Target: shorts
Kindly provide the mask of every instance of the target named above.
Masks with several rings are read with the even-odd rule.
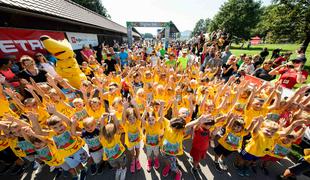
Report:
[[[190,154],[192,157],[194,162],[199,162],[204,159],[206,158],[206,151],[208,150],[200,150],[196,148],[191,148]]]
[[[249,153],[244,150],[243,149],[240,153],[240,154],[244,160],[251,161],[257,161],[259,158],[260,160],[260,158]]]
[[[3,161],[8,164],[14,163],[18,158],[14,153],[10,147],[7,147],[7,148],[1,151],[0,152],[0,161]]]
[[[90,155],[93,160],[95,164],[98,164],[102,161],[103,157],[103,149],[102,148],[94,152],[90,152]]]
[[[130,148],[128,148],[129,151],[133,150],[135,148],[136,149],[140,149],[140,141],[138,144]]]
[[[154,156],[157,157],[159,156],[159,146],[145,146],[146,150],[146,153],[147,157],[151,157],[152,155],[153,152],[154,154]]]
[[[289,167],[290,172],[294,174],[294,175],[298,175],[303,173],[307,171],[310,171],[310,163],[305,160],[303,158],[299,160],[298,163],[291,167]]]
[[[108,160],[109,164],[114,168],[116,168],[120,166],[124,167],[125,165],[126,167],[127,161],[127,160],[125,152],[121,155],[121,156],[116,159],[112,160]]]
[[[77,152],[70,156],[65,158],[65,162],[67,163],[70,168],[75,168],[81,163],[86,163],[89,157],[89,155],[87,151],[82,147],[83,148],[80,148]]]
[[[260,160],[265,161],[269,161],[276,162],[282,159],[275,157],[267,155],[263,156],[265,157],[260,158]]]
[[[234,151],[227,150],[227,149],[220,144],[219,144],[214,148],[214,152],[219,156],[223,155],[225,157],[229,156],[230,154],[234,152]]]
[[[178,171],[177,162],[176,164],[177,159],[176,156],[174,156],[168,155],[163,153],[163,158],[169,161],[171,171],[176,172]]]

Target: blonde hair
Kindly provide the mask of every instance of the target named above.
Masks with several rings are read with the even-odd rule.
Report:
[[[110,123],[108,124],[102,128],[101,133],[104,138],[108,141],[110,141],[108,142],[112,141],[113,138],[117,131],[117,130],[116,126],[112,123]]]
[[[89,117],[85,118],[81,121],[83,121],[83,125],[84,127],[88,127],[88,126],[93,124],[96,123],[95,119],[92,117]]]
[[[73,104],[78,103],[84,103],[83,99],[79,98],[75,98],[72,102]]]

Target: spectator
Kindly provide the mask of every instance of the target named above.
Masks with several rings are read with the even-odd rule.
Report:
[[[307,61],[305,54],[305,47],[301,47],[296,51],[298,55],[297,56],[301,61],[302,59],[302,61],[305,65],[306,59]]]
[[[56,77],[57,76],[57,72],[55,71],[54,66],[51,62],[47,61],[47,60],[42,53],[36,53],[35,56],[35,60],[36,64],[39,69],[42,69],[49,73],[52,77]]]
[[[94,52],[91,48],[90,50],[90,46],[86,44],[83,46],[83,48],[80,52],[84,61],[89,62],[89,58],[90,56],[94,56]]]
[[[111,59],[112,55],[111,53],[107,53],[107,55],[106,53],[107,59],[104,60],[104,62],[107,66],[107,68],[105,72],[103,72],[107,75],[108,75],[112,72],[115,72],[116,71],[116,67],[117,63],[116,60],[113,60]]]
[[[182,52],[182,56],[178,58],[177,62],[178,66],[180,69],[180,70],[184,70],[186,69],[188,65],[188,60],[189,62],[187,55],[187,49],[183,49]]]
[[[16,89],[20,86],[20,82],[19,81],[18,76],[15,75],[10,68],[11,68],[12,64],[12,63],[9,58],[2,58],[4,59],[0,59],[0,75],[1,75],[6,78],[5,79],[6,83],[8,83],[8,85]]]
[[[262,49],[264,50],[260,52],[260,56],[264,62],[265,58],[269,55],[269,52],[267,48],[266,47]]]
[[[40,82],[47,82],[47,80],[46,76],[47,72],[46,71],[42,69],[38,69],[35,64],[35,61],[31,57],[27,55],[23,55],[20,59],[20,62],[23,68],[23,69],[18,75],[22,84],[27,84],[27,81],[31,81],[30,80],[31,77],[35,82],[39,83]]]
[[[120,63],[122,68],[124,68],[124,66],[128,66],[128,62],[129,64],[128,59],[128,53],[124,51],[124,47],[121,47],[121,50],[119,54]]]
[[[215,57],[210,59],[206,65],[207,70],[208,69],[212,69],[211,70],[213,73],[214,71],[216,76],[220,71],[220,67],[224,66],[223,65],[223,62],[221,58],[220,59],[221,55],[221,53],[219,50],[217,53],[216,51]]]
[[[230,49],[228,45],[227,47],[226,45],[225,50],[226,51],[222,52],[221,57],[224,64],[226,64],[229,58],[232,54],[230,51]]]
[[[297,83],[300,84],[306,81],[308,74],[309,73],[305,70],[303,70],[303,64],[302,60],[296,59],[295,59],[290,62],[284,65],[282,65],[276,68],[269,72],[270,75],[281,75],[279,79],[280,82],[283,88],[284,87],[290,89],[292,89]]]
[[[242,62],[243,63],[246,56],[246,54],[242,54],[241,53],[240,58],[237,62],[237,65],[240,66],[241,66]]]
[[[241,72],[244,72],[245,74],[250,75],[254,73],[255,69],[253,63],[252,65],[252,60],[251,56],[246,56],[244,60],[244,61],[239,68],[240,73]]]
[[[273,68],[275,68],[283,64],[286,64],[290,57],[292,53],[290,52],[286,52],[284,55],[280,56],[274,60],[273,64]]]
[[[269,72],[273,69],[271,68],[273,63],[272,64],[272,60],[265,60],[262,66],[262,67],[259,68],[255,70],[255,73],[254,71],[253,76],[260,78],[264,80],[269,81],[273,80],[275,77],[274,75],[270,75]]]
[[[280,51],[283,49],[279,48],[277,48],[273,50],[272,53],[271,59],[275,59],[279,57],[280,55]]]
[[[236,56],[232,55],[231,55],[228,60],[226,64],[223,64],[222,69],[222,77],[225,81],[226,82],[227,82],[229,78],[233,75],[237,73],[238,69],[239,66],[237,65],[236,60]]]
[[[264,61],[262,61],[261,57],[257,54],[253,56],[253,63],[255,68],[259,68],[260,66]]]
[[[165,65],[171,68],[175,68],[176,64],[175,55],[174,53],[170,53],[169,58],[165,63]]]

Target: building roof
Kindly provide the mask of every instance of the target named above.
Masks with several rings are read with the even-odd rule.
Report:
[[[63,19],[70,20],[71,23],[82,23],[86,25],[94,26],[98,28],[110,31],[119,32],[127,35],[127,28],[114,22],[109,19],[90,10],[80,5],[69,0],[0,0],[0,6],[7,8],[11,8],[42,15],[46,15],[51,17]],[[138,33],[134,32],[133,33],[134,36],[140,36]]]

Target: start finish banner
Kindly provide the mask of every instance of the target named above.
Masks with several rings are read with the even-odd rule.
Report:
[[[85,44],[87,45],[91,45],[90,44],[94,47],[98,46],[98,39],[96,34],[78,33],[70,32],[66,32],[67,37],[73,49],[73,50],[82,49]]]
[[[39,52],[44,53],[46,53],[43,46],[40,41],[40,36],[45,35],[47,35],[57,40],[64,40],[65,36],[63,32],[56,32],[40,30],[15,29],[13,28],[0,28],[0,57],[3,57],[8,54],[15,55],[18,60],[22,55],[28,55],[33,57],[35,53]]]

